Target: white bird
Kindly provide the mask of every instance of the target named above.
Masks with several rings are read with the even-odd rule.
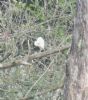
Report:
[[[37,48],[38,46],[41,52],[42,49],[43,51],[45,46],[44,39],[42,37],[38,37],[36,41],[35,40],[34,44]]]

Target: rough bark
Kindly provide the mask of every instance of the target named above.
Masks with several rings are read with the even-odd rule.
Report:
[[[66,67],[66,78],[65,83],[64,96],[64,100],[88,100],[88,0],[77,0],[77,12],[76,17],[74,21],[74,30],[72,40],[72,42],[70,56],[68,60],[68,63]]]

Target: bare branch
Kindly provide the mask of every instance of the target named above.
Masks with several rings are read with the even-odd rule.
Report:
[[[62,47],[56,47],[58,48],[54,47],[51,49],[44,52],[41,52],[36,54],[28,55],[27,55],[23,58],[27,58],[27,60],[27,61],[24,61],[23,59],[19,60],[16,60],[12,62],[4,64],[0,63],[0,70],[7,69],[8,68],[17,67],[17,65],[22,65],[31,66],[31,64],[27,62],[28,61],[35,59],[43,57],[48,56],[52,54],[58,53],[59,52],[63,52],[63,51],[68,49],[70,46],[71,45],[67,45]],[[54,50],[54,48],[55,48],[55,49]]]
[[[38,54],[33,54],[29,56],[28,55],[28,60],[33,60],[34,59],[43,57],[53,54],[64,51],[65,50],[69,48],[70,46],[71,45],[66,45],[62,47],[60,47],[60,46],[56,48],[57,47],[52,47],[51,49],[44,52],[36,53]]]

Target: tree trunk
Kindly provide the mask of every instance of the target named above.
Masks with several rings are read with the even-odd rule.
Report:
[[[77,12],[76,17],[74,21],[74,30],[72,39],[72,43],[71,47],[70,56],[68,60],[68,63],[66,67],[66,78],[65,83],[64,96],[64,100],[88,100],[88,0],[77,0]]]

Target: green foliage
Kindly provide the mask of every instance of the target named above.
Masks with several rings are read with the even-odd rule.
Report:
[[[37,37],[41,36],[44,38],[46,47],[45,50],[49,50],[48,49],[52,50],[51,47],[55,48],[63,46],[70,44],[71,40],[71,36],[73,29],[73,19],[75,15],[75,0],[37,0],[28,4],[26,2],[24,3],[20,0],[21,1],[11,0],[14,1],[10,3],[8,9],[5,9],[5,11],[1,10],[0,19],[0,28],[1,26],[0,33],[0,63],[5,64],[11,63],[12,61],[22,59],[22,61],[26,61],[26,55],[29,55],[36,54],[36,50],[34,48],[34,42]],[[56,94],[58,88],[59,90],[60,88],[59,98],[57,97],[58,100],[63,100],[63,91],[62,89],[64,81],[64,77],[65,75],[64,70],[66,59],[67,53],[70,51],[66,50],[65,51],[38,59],[33,59],[33,61],[27,61],[33,65],[31,67],[24,65],[17,65],[10,69],[6,69],[5,71],[0,71],[0,97],[4,99],[5,100],[17,100],[21,98],[26,95],[29,90],[29,92],[28,96],[30,98],[27,100],[52,100]],[[51,63],[53,64],[49,67],[49,66]],[[41,5],[40,1],[43,3]],[[49,68],[48,70],[47,71],[48,66]],[[8,56],[6,55],[11,54]],[[11,33],[9,34],[6,33]],[[5,58],[4,60],[2,59]]]

